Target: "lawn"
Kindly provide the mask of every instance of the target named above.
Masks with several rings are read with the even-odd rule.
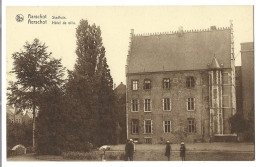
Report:
[[[191,143],[186,145],[186,160],[189,161],[251,161],[255,160],[254,144],[250,143]],[[136,151],[134,155],[134,161],[165,161],[168,159],[164,155],[165,145],[161,144],[156,145],[136,144]],[[43,155],[45,156],[32,156],[25,155],[21,156],[13,157],[8,158],[8,161],[15,161],[19,160],[28,161],[40,161],[38,160],[45,161],[76,161],[74,160],[65,158],[65,159],[61,156]],[[107,155],[115,153],[117,155],[124,154],[124,145],[111,145],[111,151],[107,151]],[[179,144],[172,144],[171,159],[173,161],[180,161],[179,152]],[[116,161],[121,161],[119,155],[116,159]],[[89,161],[85,159],[75,160],[78,161]],[[98,157],[97,161],[100,161],[99,156]],[[92,159],[93,162],[97,159]]]

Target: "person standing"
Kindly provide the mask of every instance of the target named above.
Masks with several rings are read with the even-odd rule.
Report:
[[[166,144],[165,155],[168,159],[169,162],[170,160],[171,150],[171,146],[169,141],[167,141]]]
[[[129,146],[129,157],[130,161],[133,161],[134,147],[133,139],[130,139]]]
[[[127,139],[125,147],[125,160],[128,161],[129,155],[129,142],[131,142]]]
[[[181,142],[180,152],[180,156],[183,162],[184,160],[185,162],[185,152],[186,150],[184,142]]]

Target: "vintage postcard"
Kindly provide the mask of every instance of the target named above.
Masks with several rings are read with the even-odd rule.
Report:
[[[184,161],[255,161],[255,141],[254,34],[254,17],[253,6],[116,6],[48,7],[46,6],[6,6],[6,56],[3,60],[6,64],[5,97],[6,104],[3,104],[6,127],[3,159],[10,163],[20,161],[29,162],[79,162],[81,166],[88,162],[109,161],[173,161],[177,163]]]

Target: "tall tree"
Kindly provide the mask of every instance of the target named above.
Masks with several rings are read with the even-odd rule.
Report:
[[[72,114],[71,123],[72,121],[74,126],[69,127],[73,137],[69,139],[79,142],[90,142],[96,145],[100,145],[108,140],[108,134],[112,127],[113,121],[113,117],[112,113],[114,101],[113,94],[113,81],[105,57],[105,49],[102,42],[101,32],[100,27],[98,27],[94,24],[91,26],[87,20],[81,20],[79,25],[76,30],[77,46],[76,50],[77,58],[75,66],[73,71],[69,71],[69,77],[68,82],[66,85],[66,94],[69,99]],[[102,140],[106,138],[106,141]]]
[[[33,118],[33,148],[35,148],[35,121],[36,111],[39,106],[41,102],[41,96],[43,92],[54,86],[60,87],[63,83],[64,68],[61,64],[61,59],[55,59],[51,57],[51,53],[47,53],[47,46],[39,41],[39,39],[34,39],[32,43],[26,42],[23,48],[25,49],[18,52],[13,53],[12,58],[14,59],[13,64],[13,68],[11,72],[15,74],[16,78],[16,82],[10,82],[10,87],[7,89],[11,91],[8,94],[8,101],[9,105],[14,104],[18,109],[20,111],[27,109],[32,110]]]

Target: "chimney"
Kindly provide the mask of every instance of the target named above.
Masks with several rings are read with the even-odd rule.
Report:
[[[134,35],[134,29],[131,29],[131,34],[130,32],[132,38]]]
[[[216,26],[210,26],[210,30],[216,30]]]

